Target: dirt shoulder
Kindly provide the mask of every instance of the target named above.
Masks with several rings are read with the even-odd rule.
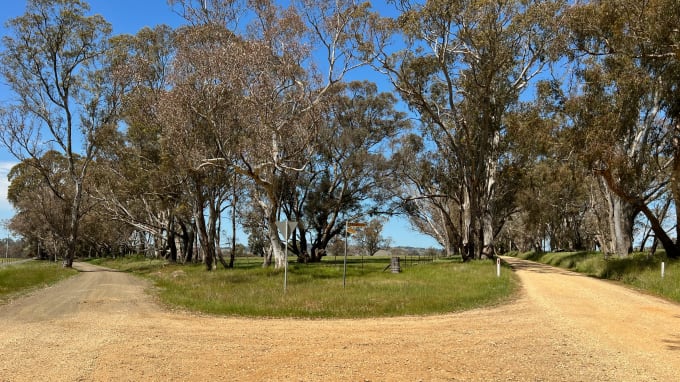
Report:
[[[616,381],[674,380],[680,367],[680,306],[615,285],[546,266],[515,259],[506,259],[515,266],[524,287],[520,297],[514,302],[497,307],[441,316],[351,320],[305,320],[220,318],[165,311],[157,306],[145,292],[149,284],[130,275],[85,264],[76,265],[83,271],[77,276],[0,308],[0,381],[79,381],[258,380],[444,381],[491,381],[581,381],[585,380]]]

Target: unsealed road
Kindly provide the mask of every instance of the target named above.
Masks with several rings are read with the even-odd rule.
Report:
[[[509,258],[524,286],[517,301],[497,307],[440,316],[350,320],[300,320],[221,318],[166,311],[160,308],[143,292],[149,285],[129,275],[84,264],[76,264],[83,271],[77,276],[0,308],[0,381],[154,381],[259,380],[438,381],[676,381],[680,372],[680,306],[609,283],[546,266]]]

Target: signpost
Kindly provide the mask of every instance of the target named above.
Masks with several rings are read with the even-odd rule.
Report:
[[[343,289],[346,285],[346,279],[347,257],[347,252],[349,233],[356,233],[358,229],[366,226],[366,223],[356,222],[352,222],[346,221],[345,242],[345,251],[344,255],[343,274]]]
[[[284,259],[284,293],[286,293],[287,287],[287,273],[288,261],[287,254],[288,240],[290,236],[297,226],[297,221],[280,221],[275,223],[276,224],[280,233],[284,235],[284,254],[285,252]]]

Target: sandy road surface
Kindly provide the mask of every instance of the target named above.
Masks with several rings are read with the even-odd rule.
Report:
[[[544,266],[507,258],[515,266],[525,288],[517,300],[502,306],[442,316],[352,320],[299,320],[218,318],[164,311],[143,293],[147,284],[126,274],[108,271],[85,264],[76,265],[84,272],[55,286],[0,307],[0,381],[151,381],[222,380],[317,381],[321,380],[380,381],[675,381],[680,373],[680,306],[634,292],[615,285]]]

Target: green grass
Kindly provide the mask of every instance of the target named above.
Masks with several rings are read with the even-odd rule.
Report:
[[[283,270],[263,269],[259,258],[237,259],[235,269],[207,272],[202,265],[170,265],[139,258],[99,262],[103,264],[143,275],[154,281],[162,301],[169,305],[211,314],[237,316],[260,317],[345,318],[440,314],[500,303],[511,297],[517,289],[517,282],[512,272],[504,271],[499,279],[495,274],[495,265],[491,261],[463,263],[458,260],[442,260],[409,266],[402,265],[402,273],[392,274],[389,270],[383,271],[390,259],[386,257],[366,257],[362,263],[361,258],[350,257],[347,270],[346,287],[343,289],[343,267],[340,257],[334,264],[330,258],[321,263],[304,265],[290,262],[286,292],[283,291],[284,275]]]
[[[666,270],[664,279],[660,277],[660,267],[656,269],[647,269],[639,273],[636,278],[626,282],[639,289],[662,296],[680,303],[680,262],[675,261],[666,264]]]
[[[148,271],[164,267],[168,262],[164,260],[146,258],[142,256],[128,256],[124,257],[120,257],[115,259],[109,258],[98,258],[87,260],[91,264],[104,266],[127,272],[132,272],[140,274],[148,273]]]
[[[32,290],[50,285],[65,278],[75,275],[78,271],[63,268],[60,263],[41,261],[31,261],[29,262],[13,265],[4,266],[0,268],[0,303],[3,303],[21,294]]]
[[[529,252],[525,253],[514,253],[513,256],[556,266],[568,269],[595,277],[618,281],[631,286],[637,289],[675,301],[680,302],[680,261],[668,260],[663,252],[655,256],[642,253],[636,253],[624,258],[610,257],[606,259],[602,253],[596,252],[574,252],[542,253]],[[665,262],[665,277],[661,279],[661,262]]]

